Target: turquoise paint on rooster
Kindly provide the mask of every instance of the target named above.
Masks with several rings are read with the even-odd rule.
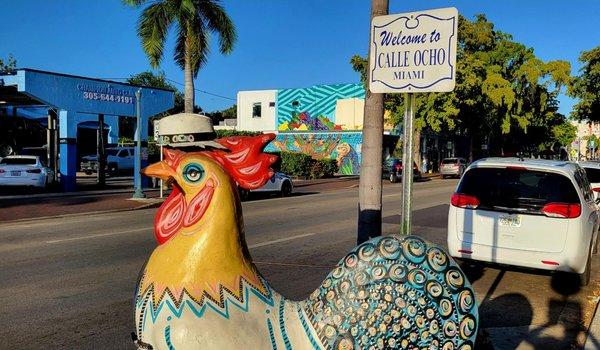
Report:
[[[164,306],[166,305],[173,315],[180,319],[186,305],[198,318],[202,317],[207,307],[208,307],[224,318],[229,320],[229,305],[230,303],[239,309],[247,313],[249,309],[249,300],[251,295],[258,296],[259,300],[272,307],[274,307],[274,301],[272,292],[266,281],[265,283],[266,289],[269,294],[269,298],[265,298],[261,293],[253,288],[246,286],[243,293],[244,299],[244,303],[240,305],[237,299],[227,296],[224,300],[224,306],[222,310],[209,299],[204,299],[203,305],[198,309],[196,303],[190,300],[184,300],[178,309],[170,299],[166,298],[162,300],[156,309],[152,305],[152,301],[148,301],[151,314],[152,322],[155,323],[159,316]],[[144,298],[140,298],[140,305],[144,302]]]
[[[286,350],[291,350],[292,348],[285,328],[284,309],[285,304],[285,300],[281,297],[279,308],[279,322],[281,333],[285,346]]]
[[[165,329],[165,341],[169,349],[170,350],[175,350],[175,348],[172,343],[170,337],[170,326],[167,326]]]
[[[274,332],[271,320],[269,319],[267,319],[267,324],[270,338],[272,347],[272,350],[277,350],[276,340],[275,339]]]
[[[318,341],[314,338],[313,334],[307,322],[305,317],[304,312],[300,304],[297,304],[297,312],[302,325],[306,335],[308,337],[311,344],[313,346],[313,350],[321,350],[321,348]]]

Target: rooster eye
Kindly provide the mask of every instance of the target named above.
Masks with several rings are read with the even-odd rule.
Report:
[[[185,179],[190,182],[196,182],[203,178],[204,172],[204,170],[200,165],[196,164],[188,164],[184,169],[183,174]]]

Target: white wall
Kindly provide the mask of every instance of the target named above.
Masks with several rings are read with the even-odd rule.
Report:
[[[276,131],[276,104],[277,90],[259,90],[255,91],[240,91],[237,95],[237,130],[252,131]],[[261,103],[261,117],[259,118],[253,117],[253,103]],[[273,107],[269,105],[273,103]]]

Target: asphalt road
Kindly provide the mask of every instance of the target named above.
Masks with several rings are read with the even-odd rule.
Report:
[[[136,211],[0,224],[0,349],[132,349],[129,333],[132,329],[132,304],[135,282],[139,270],[155,245],[152,229],[154,209]],[[347,188],[313,194],[244,202],[247,243],[258,267],[276,290],[293,299],[304,298],[317,287],[335,264],[356,244],[357,188]],[[509,269],[502,267],[475,267],[463,265],[475,289],[480,307],[481,323],[498,349],[526,348],[569,349],[573,343],[583,341],[583,330],[588,324],[598,295],[600,260],[596,257],[593,262],[594,274],[590,287],[579,289],[574,280],[564,276]],[[415,184],[413,232],[445,247],[446,224],[449,199],[457,180],[434,180]],[[384,191],[384,233],[398,232],[400,218],[401,184],[386,184]]]

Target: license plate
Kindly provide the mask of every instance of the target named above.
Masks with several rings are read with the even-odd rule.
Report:
[[[21,171],[11,171],[10,174],[11,172],[11,176],[21,176]]]
[[[521,216],[519,215],[501,215],[499,218],[499,225],[501,226],[516,227],[520,227],[521,225]]]

